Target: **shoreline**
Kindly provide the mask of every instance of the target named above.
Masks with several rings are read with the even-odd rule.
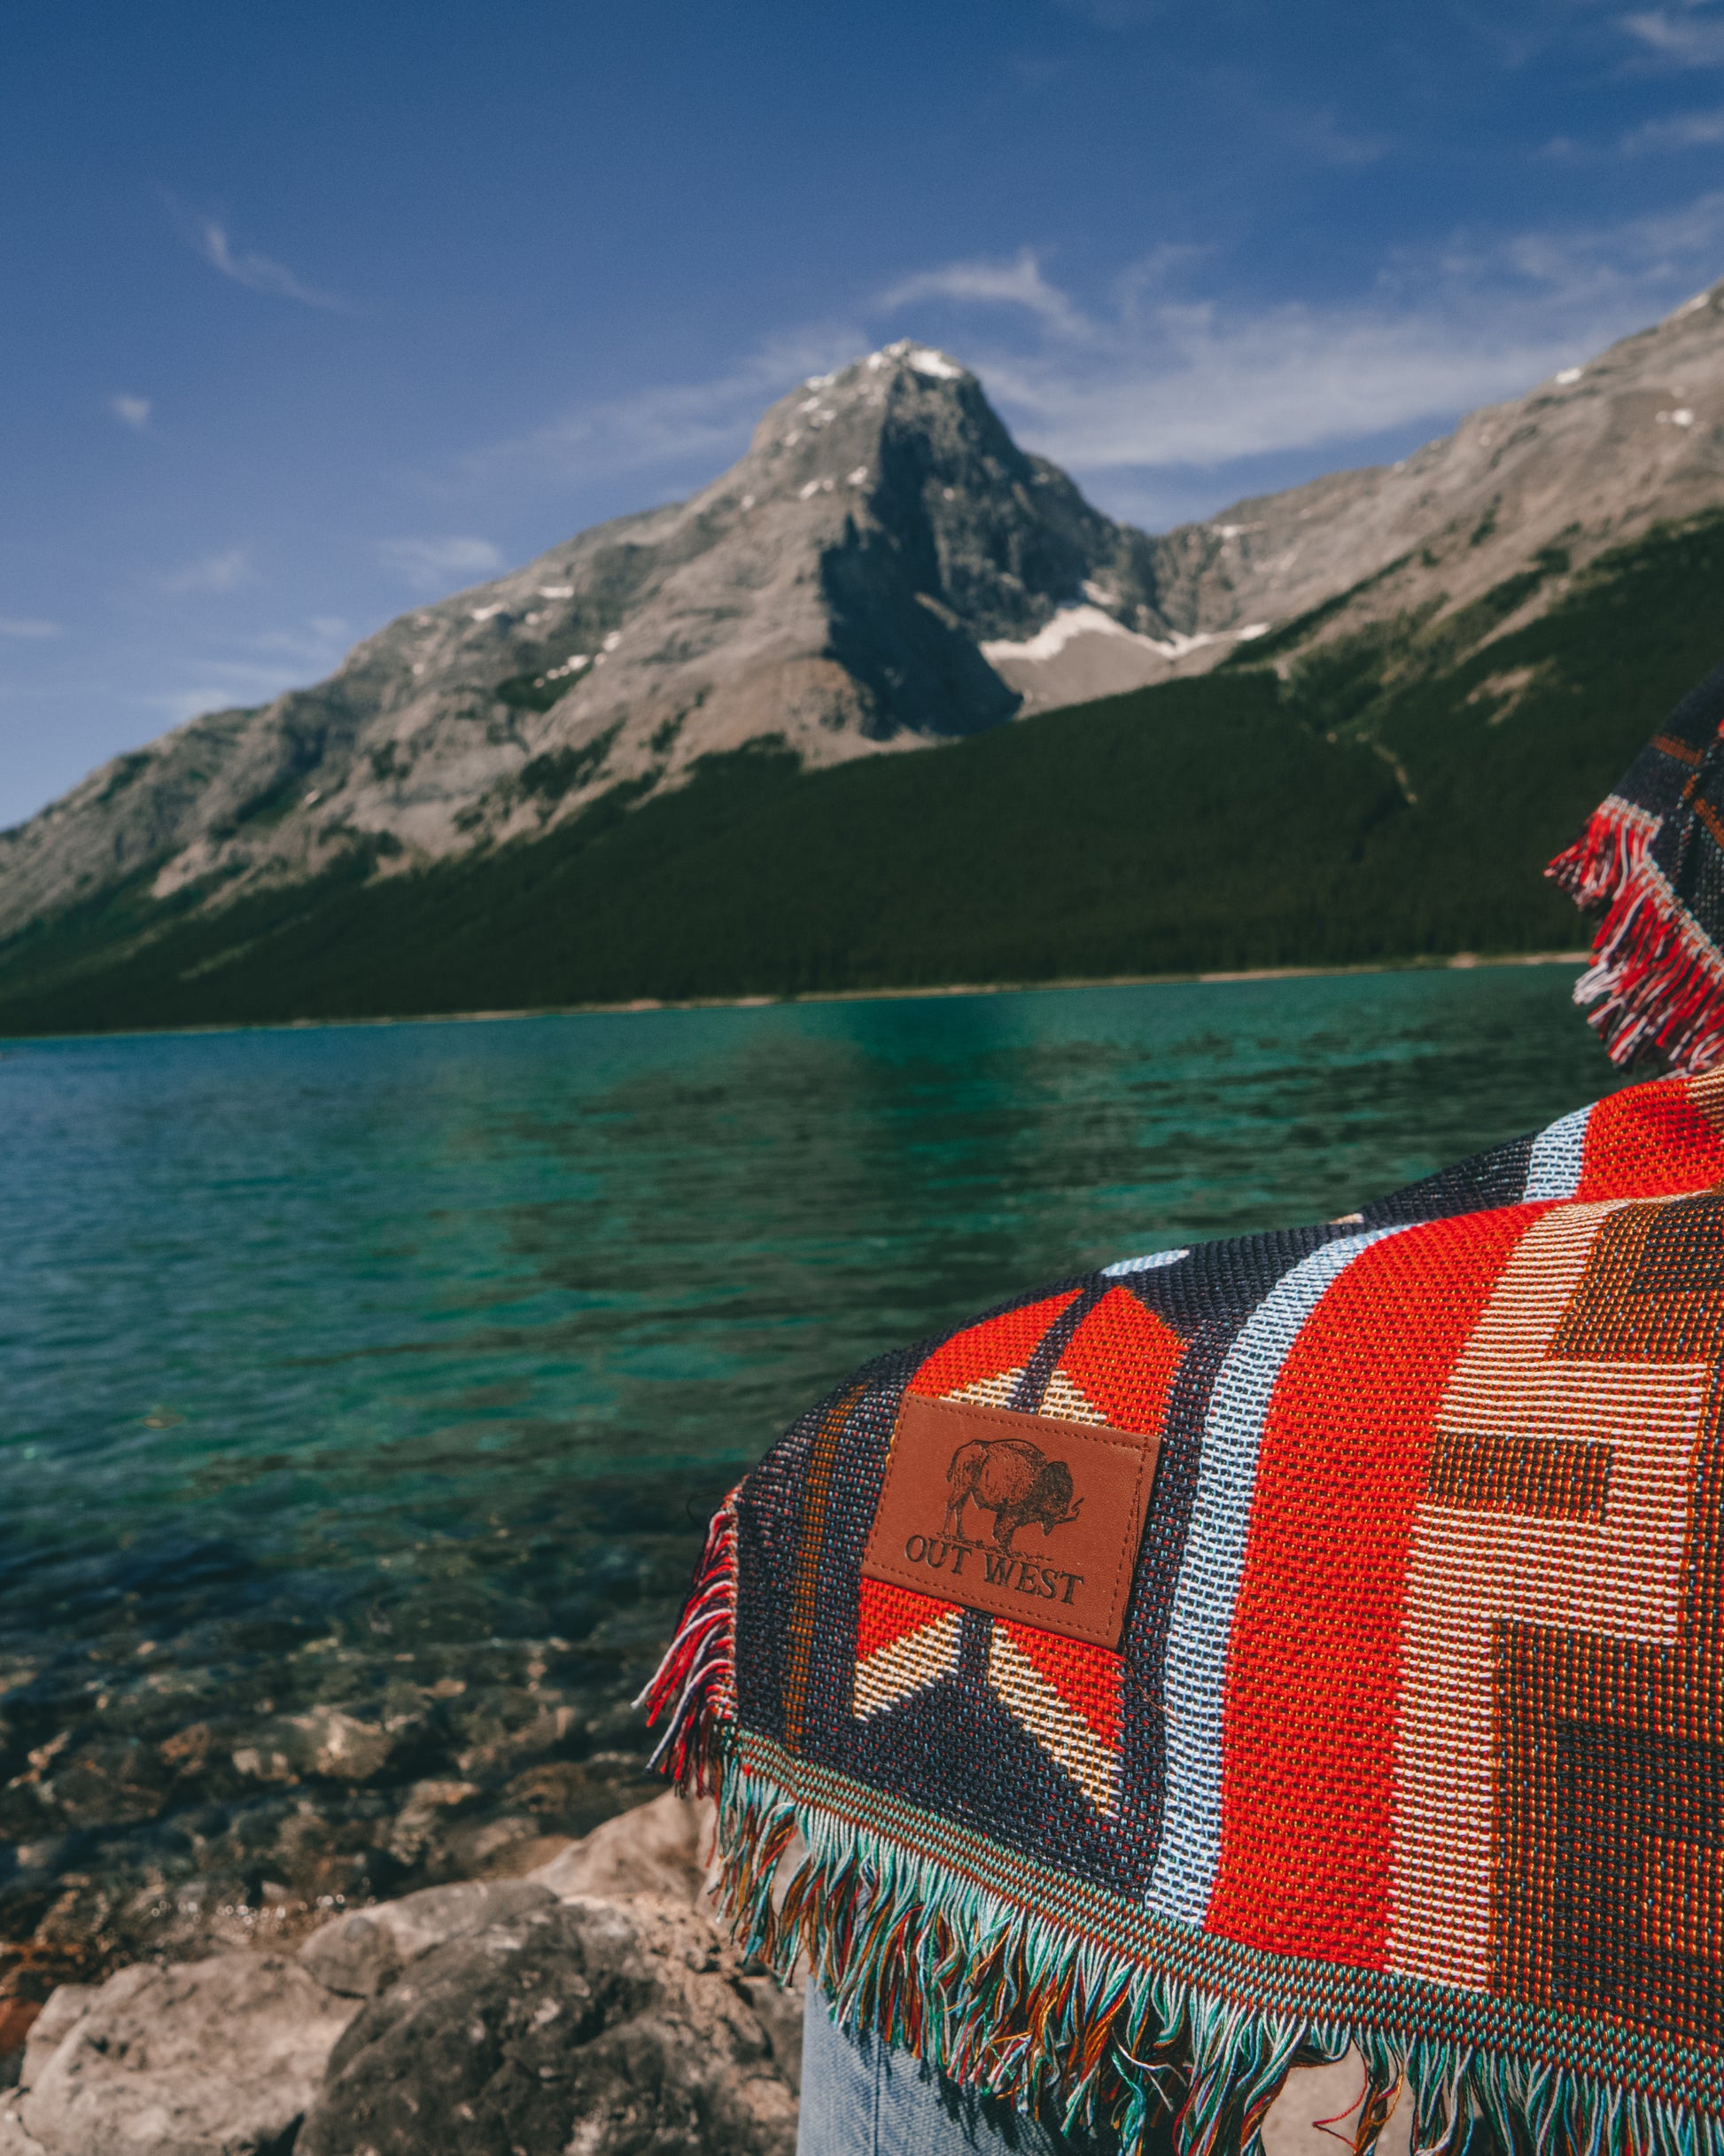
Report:
[[[1560,965],[1584,967],[1593,961],[1590,950],[1485,954],[1470,952],[1359,963],[1089,977],[765,993],[729,997],[656,998],[470,1011],[252,1021],[27,1035],[0,1035],[0,1054],[27,1042],[193,1037],[251,1032],[498,1023],[582,1016],[629,1016],[671,1011],[763,1008],[783,1006],[979,997],[1142,986],[1231,985],[1295,979]]]

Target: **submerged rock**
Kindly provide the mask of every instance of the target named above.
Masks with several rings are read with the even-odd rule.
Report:
[[[155,1658],[91,1701],[81,1660],[75,1685],[64,1671],[6,1701],[0,1724],[0,1999],[19,1989],[39,2000],[57,1977],[89,1982],[144,1959],[198,1960],[254,1943],[290,1949],[330,1911],[448,1880],[527,1872],[605,1818],[651,1794],[625,1694],[645,1668],[529,1638],[425,1650],[406,1661],[392,1638],[361,1647],[315,1640],[270,1662],[255,1699],[231,1686],[215,1712],[204,1685],[189,1690]]]
[[[251,1741],[233,1750],[232,1764],[238,1774],[260,1782],[295,1783],[306,1775],[355,1786],[371,1781],[384,1774],[407,1736],[418,1732],[355,1717],[333,1706],[322,1703],[305,1714],[283,1717],[262,1724]]]

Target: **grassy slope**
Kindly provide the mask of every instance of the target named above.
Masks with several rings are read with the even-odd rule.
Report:
[[[268,1019],[1381,959],[1576,943],[1578,922],[1538,874],[1670,706],[1724,648],[1724,515],[1641,541],[1600,566],[1533,627],[1478,650],[1521,588],[1442,626],[1405,622],[1299,657],[1299,624],[1275,640],[1294,660],[1287,685],[1250,661],[1212,675],[1041,717],[951,745],[803,775],[788,757],[758,751],[711,762],[687,788],[635,810],[608,801],[552,837],[423,873],[367,883],[358,860],[312,886],[244,901],[208,915],[164,913],[136,886],[0,950],[0,1032]],[[1532,679],[1514,700],[1483,685],[1522,668]]]

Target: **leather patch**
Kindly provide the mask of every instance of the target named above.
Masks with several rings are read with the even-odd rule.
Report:
[[[1117,1649],[1160,1444],[1159,1437],[960,1401],[906,1394],[902,1401],[880,1500],[860,1568],[866,1576],[1093,1645]]]

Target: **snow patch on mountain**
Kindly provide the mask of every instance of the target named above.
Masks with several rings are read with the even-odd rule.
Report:
[[[1120,639],[1166,660],[1177,660],[1204,647],[1218,643],[1248,640],[1267,633],[1270,623],[1254,623],[1239,629],[1183,634],[1175,631],[1162,640],[1130,629],[1096,604],[1065,606],[1034,636],[1022,641],[998,639],[982,642],[979,649],[990,664],[1013,660],[1041,664],[1056,658],[1077,638],[1093,634]]]
[[[992,639],[981,642],[982,655],[992,664],[1006,659],[1042,664],[1055,658],[1076,638],[1092,634],[1123,639],[1164,657],[1172,655],[1168,648],[1153,639],[1131,631],[1094,604],[1066,607],[1034,635],[1025,640]]]

